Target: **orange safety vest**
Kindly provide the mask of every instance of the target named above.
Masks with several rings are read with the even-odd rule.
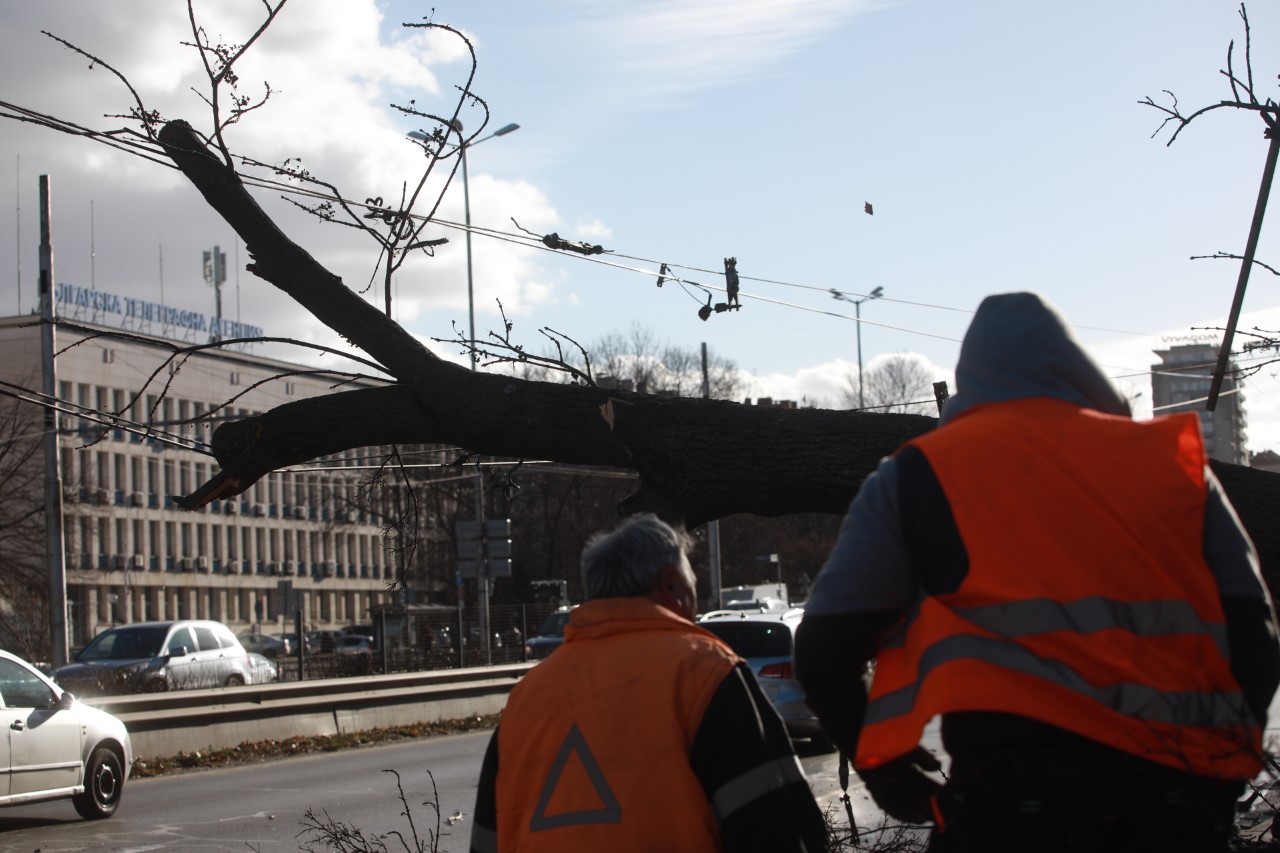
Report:
[[[498,732],[498,771],[496,794],[499,851],[685,851],[702,853],[723,849],[715,810],[688,760],[698,727],[714,693],[740,659],[721,640],[645,598],[607,598],[582,604],[572,613],[563,645],[522,678],[510,695]]]
[[[923,596],[901,624],[882,638],[854,766],[872,769],[915,748],[926,723],[936,714],[963,711],[1004,712],[1038,720],[1148,760],[1218,779],[1249,779],[1260,770],[1261,736],[1230,670],[1224,617],[1216,584],[1203,555],[1205,453],[1194,413],[1138,422],[1044,397],[979,406],[939,430],[909,442],[924,454],[942,487],[969,559],[968,572],[955,592]]]

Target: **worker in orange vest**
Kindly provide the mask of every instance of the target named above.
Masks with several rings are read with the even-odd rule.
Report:
[[[696,581],[686,555],[687,536],[651,515],[639,515],[588,542],[581,559],[586,602],[572,611],[562,646],[524,675],[512,691],[482,763],[471,843],[473,853],[548,851],[672,852],[747,851],[792,853],[827,850],[826,827],[782,722],[742,660],[717,637],[693,624],[697,604]]]
[[[934,822],[930,851],[950,853],[1017,851],[1226,851],[1237,799],[1261,765],[1261,730],[1280,677],[1275,618],[1252,545],[1206,459],[1196,414],[1187,413],[1134,422],[1126,402],[1079,345],[1059,315],[1036,293],[1008,293],[983,300],[962,343],[956,374],[957,394],[946,403],[939,428],[902,446],[865,481],[845,517],[837,543],[814,585],[797,637],[796,670],[811,706],[883,810],[907,822]],[[939,759],[919,745],[923,729],[936,714],[951,767],[943,778]],[[863,676],[874,658],[869,689]]]

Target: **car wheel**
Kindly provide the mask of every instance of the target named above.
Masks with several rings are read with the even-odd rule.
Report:
[[[73,801],[76,810],[84,819],[104,819],[110,817],[116,810],[120,801],[125,779],[119,755],[109,747],[99,746],[93,752],[85,768],[84,792],[74,796]]]
[[[225,680],[223,684],[224,687],[242,686],[245,684],[245,680],[243,676],[239,674],[230,674]]]

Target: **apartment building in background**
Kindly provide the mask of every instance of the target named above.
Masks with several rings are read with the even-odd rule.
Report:
[[[1242,465],[1249,465],[1244,394],[1240,385],[1232,375],[1235,365],[1231,362],[1221,387],[1215,410],[1210,413],[1205,407],[1219,350],[1217,343],[1204,342],[1178,345],[1154,353],[1162,360],[1151,367],[1153,410],[1158,415],[1191,410],[1199,417],[1206,450],[1211,459]]]
[[[379,508],[362,509],[357,493],[370,479],[367,460],[375,451],[350,451],[321,464],[270,474],[237,498],[217,501],[196,512],[178,508],[174,497],[190,493],[219,469],[207,449],[214,424],[225,419],[267,411],[283,403],[332,392],[333,378],[290,374],[307,368],[242,352],[213,349],[196,352],[167,367],[176,327],[164,337],[132,329],[130,340],[92,334],[120,330],[100,322],[106,315],[100,312],[79,330],[57,329],[57,397],[69,412],[59,415],[61,477],[64,497],[63,521],[71,646],[78,646],[113,624],[176,618],[205,618],[223,621],[237,632],[259,627],[266,631],[291,629],[292,608],[301,608],[307,628],[330,628],[369,621],[370,607],[390,601],[396,558],[385,548]],[[38,390],[42,387],[40,329],[35,317],[0,318],[0,374],[5,380]],[[119,423],[94,423],[71,412],[126,413]],[[381,501],[395,501],[390,487],[381,490]],[[152,431],[128,429],[128,424],[149,424]]]

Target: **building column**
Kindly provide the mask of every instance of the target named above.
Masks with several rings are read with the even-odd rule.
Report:
[[[87,612],[83,615],[89,637],[96,636],[98,625],[103,622],[99,613],[100,602],[105,596],[100,597],[98,587],[93,585],[85,585],[85,599],[83,609]]]

